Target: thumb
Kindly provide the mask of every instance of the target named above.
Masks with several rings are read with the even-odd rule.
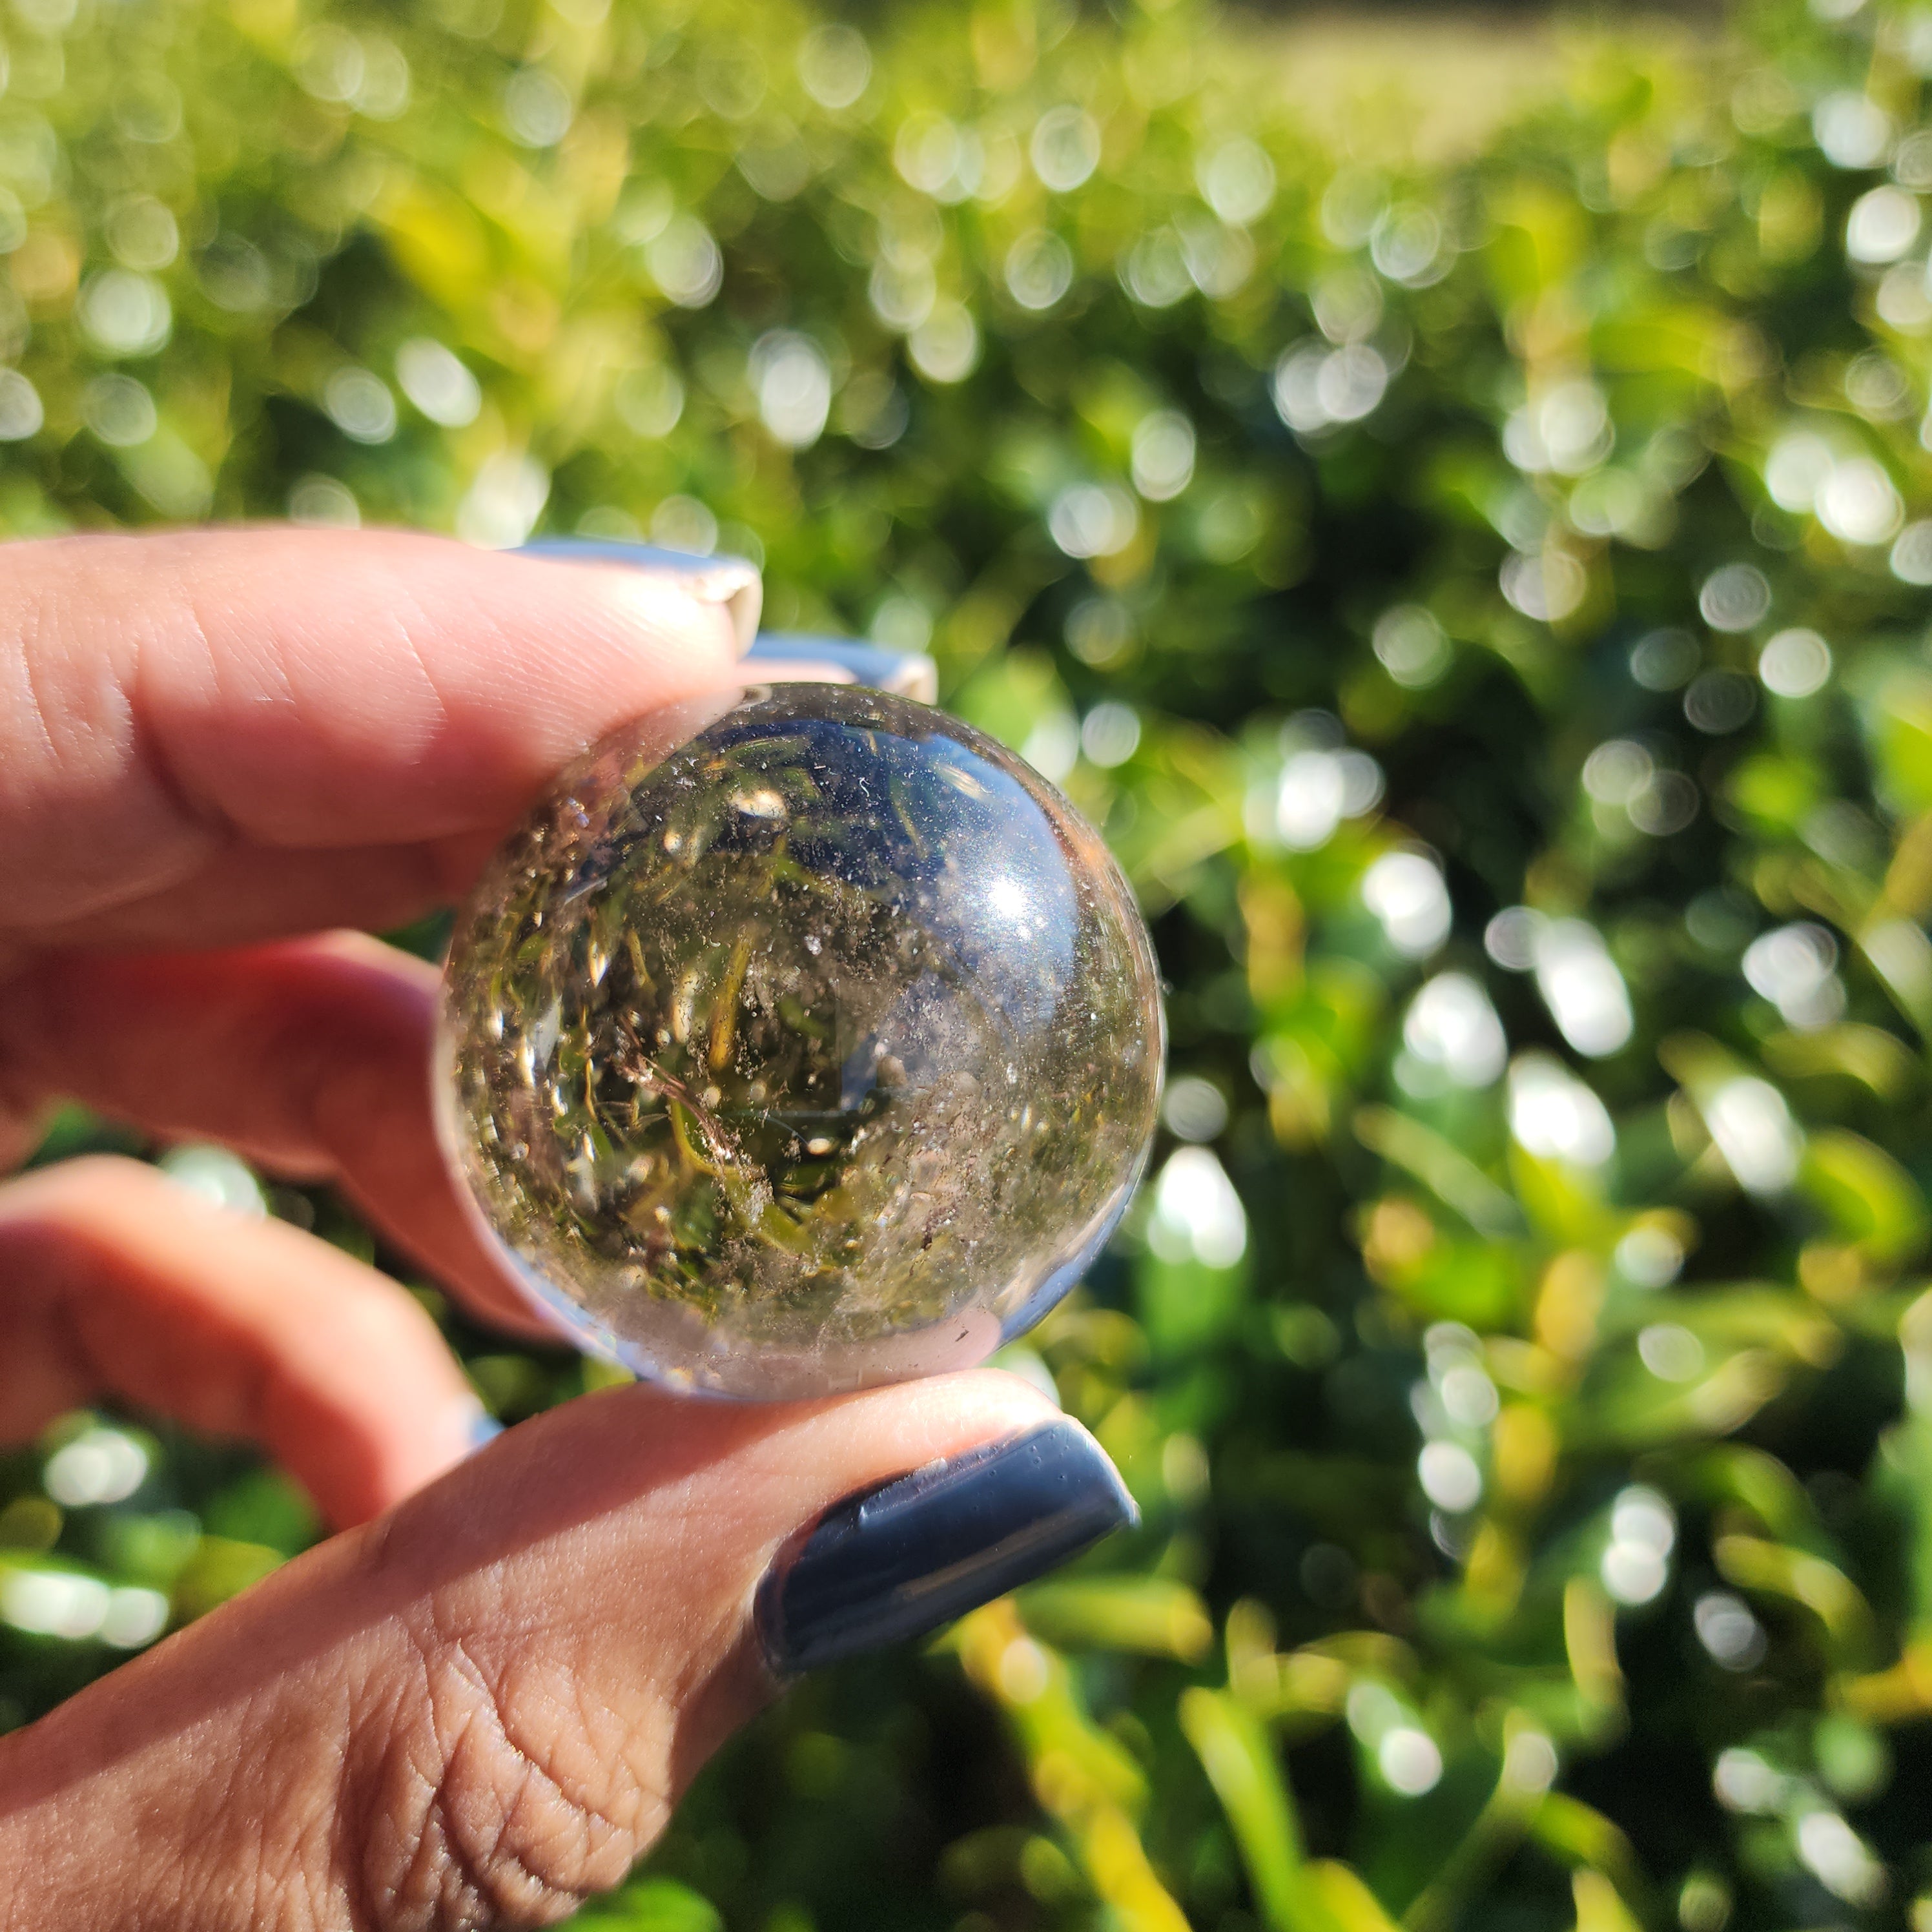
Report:
[[[0,1744],[0,1928],[350,1927],[376,1932],[546,1924],[623,1878],[705,1756],[791,1672],[926,1630],[1050,1567],[1133,1514],[1118,1478],[1091,1438],[1014,1378],[983,1372],[812,1403],[748,1407],[681,1399],[638,1387],[607,1392],[526,1424],[382,1519],[325,1545]]]

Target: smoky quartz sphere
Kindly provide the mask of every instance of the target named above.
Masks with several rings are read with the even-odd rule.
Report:
[[[509,1272],[588,1348],[654,1380],[746,1397],[789,1397],[844,1390],[971,1365],[1038,1319],[1074,1283],[1113,1228],[1143,1168],[1156,1119],[1164,1042],[1157,979],[1148,936],[1125,879],[1098,836],[1052,786],[995,741],[935,710],[868,689],[796,683],[756,687],[656,713],[615,734],[568,770],[489,866],[458,929],[444,982],[439,1097],[448,1152]]]

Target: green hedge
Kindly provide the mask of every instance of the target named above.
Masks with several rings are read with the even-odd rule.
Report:
[[[1083,15],[1064,0],[888,10],[859,33],[778,0],[410,0],[326,13],[306,0],[12,0],[0,147],[0,523],[13,532],[213,515],[407,522],[502,544],[540,529],[741,548],[764,557],[770,617],[932,646],[952,703],[1061,778],[1129,864],[1172,982],[1169,1123],[1144,1203],[1088,1287],[1016,1354],[1108,1444],[1142,1504],[1146,1526],[916,1656],[815,1679],[724,1754],[631,1889],[583,1922],[650,1928],[1526,1928],[1932,1924],[1932,1304],[1926,1289],[1932,888],[1932,463],[1921,440],[1932,322],[1919,191],[1932,189],[1932,16],[1845,0],[1762,7],[1706,45],[1577,37],[1559,97],[1467,161],[1426,170],[1320,152],[1282,105],[1280,48],[1192,0]],[[156,1628],[218,1600],[313,1534],[300,1500],[234,1452],[83,1418],[0,1474],[0,1723],[33,1715]],[[517,1355],[452,1319],[485,1398],[512,1418],[580,1386],[575,1364]],[[326,1196],[276,1188],[271,1205],[370,1251]],[[215,1155],[176,1153],[190,1181],[246,1190]],[[113,1136],[66,1116],[45,1157]]]

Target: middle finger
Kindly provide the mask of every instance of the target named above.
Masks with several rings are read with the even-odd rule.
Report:
[[[476,1234],[441,1156],[432,1118],[429,1065],[438,976],[424,962],[361,934],[334,934],[254,947],[188,955],[38,955],[8,981],[0,1006],[0,1112],[26,1118],[48,1100],[68,1098],[161,1137],[216,1139],[289,1178],[333,1180],[386,1238],[488,1319],[532,1336],[554,1334],[509,1285]]]
[[[100,1156],[58,1164],[0,1187],[0,1442],[29,1436],[62,1412],[108,1396],[166,1414],[195,1429],[254,1441],[278,1457],[338,1528],[372,1517],[452,1466],[472,1448],[481,1409],[428,1318],[400,1287],[298,1228],[213,1208],[140,1162]]]

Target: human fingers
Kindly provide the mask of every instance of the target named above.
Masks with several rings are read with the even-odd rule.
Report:
[[[206,1203],[141,1163],[98,1156],[56,1165],[0,1186],[0,1441],[22,1441],[68,1410],[106,1397],[169,1416],[200,1431],[257,1442],[304,1486],[326,1519],[338,1526],[364,1522],[449,1468],[472,1448],[481,1409],[426,1314],[400,1286],[287,1223],[250,1220]]]
[[[217,1139],[289,1178],[334,1180],[383,1234],[478,1312],[533,1335],[550,1334],[485,1252],[457,1197],[436,1143],[428,1084],[437,976],[425,963],[360,934],[336,934],[215,952],[160,956],[75,952],[34,956],[17,971],[0,1004],[0,1118],[28,1121],[53,1097],[70,1098],[160,1137]]]
[[[1118,1480],[1090,1438],[1013,1378],[984,1372],[809,1404],[745,1406],[614,1390],[528,1423],[380,1522],[318,1550],[0,1744],[0,1928],[352,1926],[370,1932],[544,1924],[622,1879],[705,1756],[790,1670],[916,1634],[1051,1566],[1132,1514]]]
[[[278,529],[86,536],[8,544],[0,574],[0,948],[76,941],[164,944],[238,940],[329,924],[382,924],[447,896],[536,790],[578,748],[628,718],[724,684],[755,626],[758,580],[749,565],[698,560],[691,572],[513,556],[416,534]]]

